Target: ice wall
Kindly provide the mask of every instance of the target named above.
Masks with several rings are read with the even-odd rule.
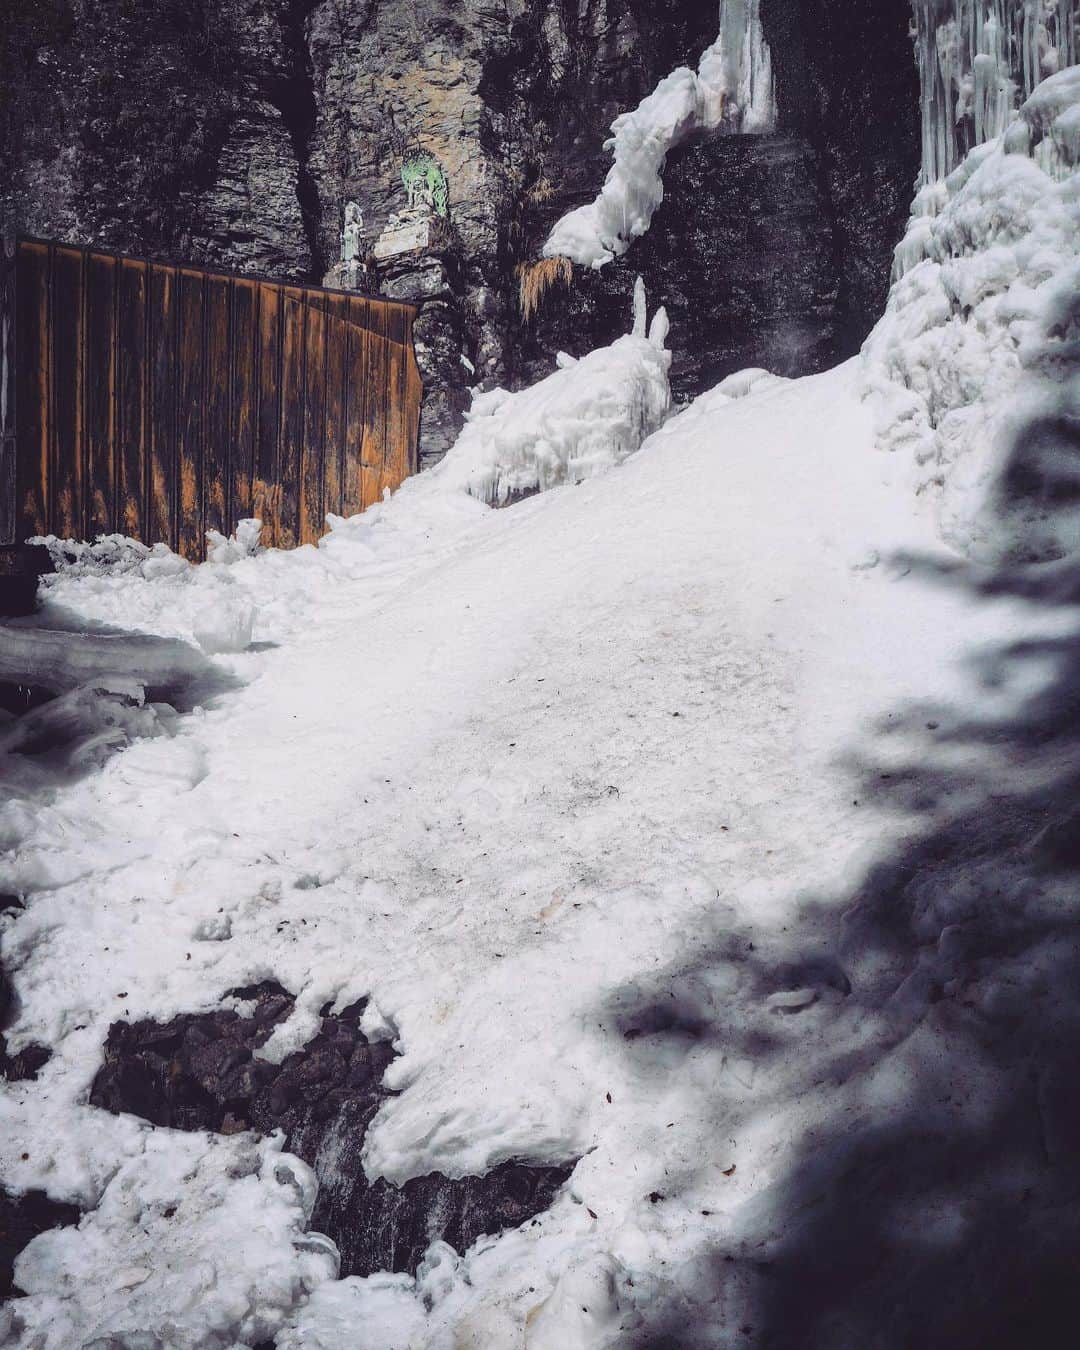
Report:
[[[997,137],[1006,129],[1019,106],[1043,79],[1077,62],[1080,9],[1074,0],[912,0],[914,12],[913,32],[922,88],[922,185],[941,183],[974,147]]]
[[[607,147],[615,160],[597,199],[565,215],[556,223],[543,248],[544,257],[567,257],[580,264],[599,268],[625,253],[633,239],[645,233],[663,197],[663,172],[668,152],[694,136],[714,132],[765,132],[775,128],[776,112],[770,50],[764,38],[760,18],[760,0],[721,0],[718,37],[702,56],[697,72],[683,66],[669,74],[637,108],[616,118]]]
[[[875,415],[879,444],[908,460],[913,493],[933,511],[943,539],[960,553],[988,562],[1048,561],[1080,553],[1080,476],[1077,452],[1080,417],[1080,65],[1049,76],[1024,103],[1004,134],[971,152],[943,183],[923,189],[937,197],[934,213],[915,217],[898,253],[902,274],[893,286],[885,314],[864,347],[864,372]]]

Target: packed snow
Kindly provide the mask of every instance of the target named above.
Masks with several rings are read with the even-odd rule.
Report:
[[[543,246],[544,257],[564,257],[597,270],[626,252],[633,240],[646,232],[663,198],[663,172],[669,152],[693,137],[720,132],[766,132],[775,128],[776,110],[770,55],[760,21],[760,0],[721,0],[719,37],[702,55],[697,72],[682,66],[668,75],[634,110],[620,114],[612,124],[612,137],[604,146],[612,151],[613,163],[597,199],[561,217]]]
[[[21,1349],[278,1346],[280,1350],[597,1350],[618,1344],[863,1346],[976,1343],[1011,1268],[1022,1285],[1075,1249],[1075,1199],[1067,1187],[1076,1127],[1075,815],[1075,494],[1059,490],[1043,398],[1072,398],[1076,190],[1073,71],[1043,83],[1004,139],[974,152],[947,193],[862,360],[795,382],[748,369],[667,420],[665,320],[646,333],[643,296],[632,334],[530,391],[481,405],[447,464],[296,552],[260,551],[250,522],[200,566],[113,539],[87,549],[51,542],[63,568],[45,583],[41,615],[12,632],[125,642],[132,668],[109,676],[92,664],[53,720],[72,744],[105,725],[113,737],[90,761],[36,763],[9,731],[0,826],[0,890],[25,902],[3,918],[4,963],[17,995],[8,1048],[52,1047],[39,1077],[0,1089],[0,1178],[84,1207],[79,1226],[41,1234],[17,1258],[20,1297],[0,1312],[0,1338]],[[416,1274],[340,1278],[333,1244],[307,1231],[314,1179],[272,1139],[172,1132],[86,1104],[111,1023],[215,1009],[228,991],[271,978],[296,997],[262,1053],[278,1061],[311,1039],[323,1008],[368,999],[364,1032],[394,1041],[388,1099],[365,1135],[365,1170],[397,1183],[431,1172],[478,1174],[510,1158],[578,1165],[548,1212],[460,1253],[435,1242]],[[1029,419],[1016,425],[1042,515],[1019,503],[995,441],[1007,399]],[[137,665],[162,649],[187,651],[189,701],[154,705]],[[1020,1310],[1042,1345],[1040,1285]],[[825,1312],[799,1299],[836,1287]],[[543,488],[508,511],[488,507]]]

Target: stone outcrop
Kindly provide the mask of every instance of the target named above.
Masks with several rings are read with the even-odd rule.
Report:
[[[613,117],[636,104],[674,67],[695,62],[717,34],[717,5],[687,0],[599,0],[570,5],[548,0],[227,0],[151,0],[138,8],[123,0],[14,0],[0,36],[0,210],[31,232],[156,256],[182,257],[295,279],[335,281],[345,207],[354,202],[364,217],[354,280],[362,290],[419,303],[417,352],[425,384],[421,458],[429,464],[453,443],[473,385],[521,384],[550,369],[554,348],[609,341],[626,327],[626,298],[637,270],[675,314],[676,385],[685,396],[739,365],[762,364],[792,375],[819,368],[856,350],[884,299],[891,251],[902,227],[918,160],[916,73],[908,37],[909,1],[761,0],[762,21],[772,53],[781,122],[778,139],[715,141],[684,147],[669,160],[663,204],[648,235],[599,278],[578,267],[570,286],[553,289],[531,325],[518,305],[519,270],[535,260],[555,219],[595,195],[610,164],[603,146]],[[417,153],[431,158],[445,179],[445,208],[423,244],[421,227],[387,229],[410,206],[401,168]]]
[[[572,1167],[505,1162],[484,1176],[452,1180],[436,1172],[410,1181],[399,1189],[384,1180],[368,1181],[360,1158],[367,1126],[389,1094],[380,1081],[394,1054],[388,1043],[370,1043],[359,1029],[362,1002],[333,1015],[325,1008],[320,1033],[306,1046],[277,1065],[256,1058],[254,1053],[292,1009],[293,1000],[279,985],[267,984],[233,992],[255,1003],[248,1017],[230,1009],[155,1022],[117,1023],[110,1028],[103,1065],[92,1085],[90,1103],[114,1112],[132,1112],[158,1125],[187,1130],[285,1132],[287,1148],[313,1167],[320,1184],[311,1227],[333,1238],[341,1254],[341,1276],[385,1270],[414,1272],[428,1245],[442,1239],[461,1253],[481,1235],[515,1227],[548,1207]]]

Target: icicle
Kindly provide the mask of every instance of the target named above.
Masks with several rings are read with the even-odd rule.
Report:
[[[916,62],[920,71],[923,151],[922,182],[942,182],[972,148],[1002,134],[1014,119],[1018,106],[1049,75],[1078,62],[1078,11],[1072,0],[913,0]]]
[[[645,285],[642,276],[638,275],[636,279],[633,296],[633,324],[632,335],[637,338],[645,338],[647,329],[647,301]]]

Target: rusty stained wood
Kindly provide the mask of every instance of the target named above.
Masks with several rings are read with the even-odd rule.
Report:
[[[150,395],[148,451],[148,498],[145,542],[163,542],[175,547],[177,539],[178,492],[177,487],[177,395],[179,354],[178,331],[178,273],[172,268],[152,266],[149,279],[150,291],[147,358]]]
[[[146,537],[147,417],[147,307],[148,273],[146,264],[125,260],[119,265],[117,281],[117,426],[116,431],[117,519],[120,532],[133,537]]]
[[[11,399],[18,407],[13,496],[18,537],[50,532],[76,538],[116,531],[168,545],[195,561],[205,556],[205,530],[233,530],[238,520],[254,513],[264,521],[263,543],[284,547],[318,540],[328,513],[351,516],[415,471],[421,387],[412,344],[413,307],[318,288],[283,284],[20,239],[10,296],[0,274],[0,338],[6,302],[19,351]]]

